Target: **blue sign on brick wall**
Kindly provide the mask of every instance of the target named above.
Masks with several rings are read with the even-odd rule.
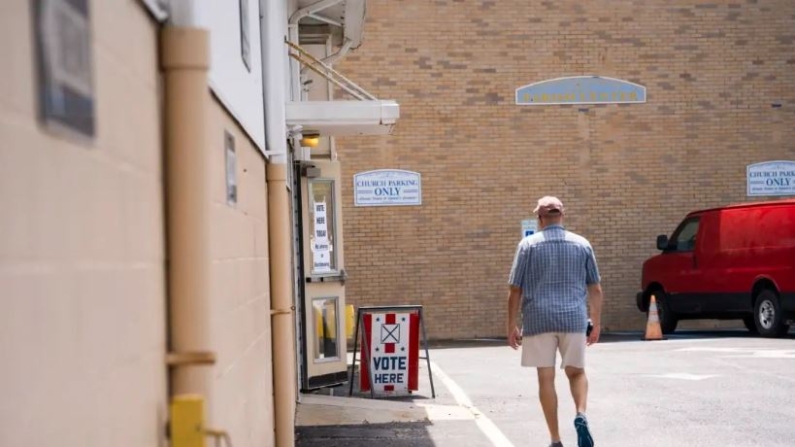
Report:
[[[646,103],[646,87],[628,81],[596,76],[577,76],[560,78],[542,81],[521,87],[516,90],[516,105],[525,105],[598,104],[627,103]]]

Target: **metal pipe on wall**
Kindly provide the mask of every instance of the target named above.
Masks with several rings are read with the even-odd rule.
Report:
[[[271,309],[272,321],[274,400],[276,447],[293,447],[295,440],[294,435],[297,392],[297,379],[294,331],[295,307],[293,303],[292,251],[292,233],[290,225],[290,193],[287,187],[287,169],[291,169],[285,164],[268,164],[267,169],[268,197],[268,217],[271,288]]]
[[[166,26],[161,33],[161,50],[164,79],[166,201],[169,316],[169,326],[171,378],[171,395],[198,394],[206,397],[211,405],[212,387],[212,368],[206,364],[212,363],[210,324],[211,235],[210,156],[207,146],[208,73],[210,65],[209,31],[196,28]]]
[[[287,165],[286,93],[288,88],[288,60],[286,44],[288,15],[285,1],[275,0],[260,0],[261,22],[261,43],[263,66],[263,82],[265,113],[265,129],[267,152],[269,158],[266,175],[268,187],[268,226],[271,305],[272,354],[274,405],[275,446],[280,447],[292,447],[295,443],[295,416],[298,387],[297,383],[295,339],[295,308],[293,304],[292,231],[290,224],[291,200],[287,172],[291,167]]]
[[[274,0],[260,0],[260,33],[261,49],[263,65],[262,69],[265,118],[266,153],[271,163],[282,164],[286,163],[287,157],[286,106],[286,90],[289,85],[287,79],[288,68],[287,63],[287,50],[284,43],[287,36],[287,15],[285,2]]]

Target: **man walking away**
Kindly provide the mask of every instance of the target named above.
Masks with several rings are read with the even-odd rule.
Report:
[[[601,310],[603,300],[599,273],[592,247],[586,238],[565,230],[563,226],[564,207],[559,199],[547,196],[540,199],[534,211],[538,219],[540,232],[525,238],[519,243],[510,274],[509,286],[507,334],[509,345],[514,349],[522,348],[521,365],[537,368],[540,401],[552,441],[550,447],[562,447],[558,424],[557,410],[558,402],[554,382],[557,351],[561,354],[561,366],[568,378],[577,413],[574,423],[578,437],[578,447],[594,447],[594,443],[586,417],[588,383],[585,372],[585,347],[599,341]],[[588,320],[587,300],[590,305],[590,317],[594,326],[587,336]],[[522,332],[516,325],[520,302],[522,313]]]

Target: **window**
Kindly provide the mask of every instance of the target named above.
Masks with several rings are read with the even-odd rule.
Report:
[[[244,65],[249,72],[251,71],[250,50],[249,13],[249,0],[239,0],[240,18],[240,30],[241,50],[241,54]]]
[[[312,301],[316,336],[314,346],[314,356],[315,360],[323,360],[337,358],[339,357],[338,347],[339,333],[337,314],[338,298],[334,297],[332,298],[317,298]]]
[[[684,252],[693,251],[696,245],[696,241],[699,225],[700,218],[696,217],[687,220],[681,224],[674,234],[669,244],[669,251]]]
[[[225,132],[225,154],[226,176],[226,192],[227,204],[234,207],[237,203],[237,186],[235,145],[234,138],[229,132]]]
[[[33,22],[37,59],[37,68],[39,111],[39,116],[44,125],[57,131],[65,130],[69,133],[79,135],[81,139],[93,139],[96,132],[96,121],[94,75],[94,59],[91,33],[92,25],[88,0],[52,0],[31,2],[34,6],[34,15]]]
[[[334,182],[330,180],[312,180],[309,184],[309,196],[310,200],[309,213],[311,233],[310,238],[310,250],[312,254],[312,265],[311,270],[312,274],[328,274],[337,272],[338,265],[335,247],[335,215],[336,205],[334,199]]]

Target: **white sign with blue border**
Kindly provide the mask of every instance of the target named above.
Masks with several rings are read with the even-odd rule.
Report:
[[[354,175],[354,206],[409,206],[422,204],[421,181],[421,176],[418,172],[390,169],[377,170],[358,173]]]
[[[516,104],[520,105],[611,104],[634,103],[646,103],[646,87],[628,81],[598,76],[573,76],[546,80],[526,85],[516,89]]]
[[[527,237],[532,235],[538,231],[538,221],[535,219],[526,219],[521,221],[522,231],[522,238]]]
[[[747,166],[747,196],[784,196],[795,195],[795,161],[778,160],[758,163]]]

